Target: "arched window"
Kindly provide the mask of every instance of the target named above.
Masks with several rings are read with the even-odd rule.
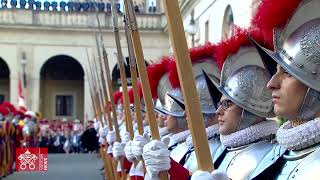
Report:
[[[226,39],[230,37],[234,34],[234,22],[233,13],[230,5],[228,5],[225,11],[223,20],[222,35],[222,40]]]

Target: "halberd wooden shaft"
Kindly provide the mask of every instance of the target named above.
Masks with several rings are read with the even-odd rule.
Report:
[[[91,64],[91,63],[88,55],[88,63],[91,74],[91,80],[93,81],[91,81],[94,88],[93,89],[94,97],[95,95],[96,108],[98,112],[97,111],[97,116],[98,116],[101,123],[104,123],[102,119],[102,110],[103,110],[102,108],[103,104],[101,103],[104,103],[100,101],[102,100],[101,98],[101,94],[99,92],[99,88],[97,84],[97,81],[93,67]]]
[[[152,139],[155,139],[160,140],[160,136],[156,119],[151,93],[148,75],[147,76],[147,71],[144,58],[139,31],[136,21],[136,18],[132,0],[125,0],[126,14],[128,19],[128,23],[130,28],[130,32],[135,56],[136,63],[137,65],[141,83],[144,101],[148,119]],[[159,173],[160,179],[165,180],[169,179],[167,171],[163,171]]]
[[[98,84],[97,87],[97,93],[99,97],[100,105],[101,109],[108,112],[106,114],[110,117],[110,112],[109,113],[107,108],[104,108],[104,103],[105,105],[107,101],[108,103],[108,96],[104,96],[103,98],[104,93],[102,90],[101,83],[103,83],[99,78],[99,72],[96,65],[95,60],[93,60],[94,68],[93,72],[95,72],[94,75],[96,78],[95,82]],[[113,169],[117,169],[117,167],[113,167],[114,166],[114,163],[109,163],[112,167],[109,168],[111,169],[113,173],[113,177],[115,180],[119,180],[120,178],[116,170]],[[106,150],[105,148],[104,150],[106,153],[105,158],[106,156],[106,160],[111,161],[116,161],[111,157],[110,156]],[[109,130],[112,131],[113,131],[113,128],[111,118],[110,118],[109,119]],[[106,148],[107,148],[112,145],[107,145]],[[95,59],[94,57],[93,59]]]
[[[108,92],[106,86],[107,86],[106,83],[105,77],[100,59],[102,59],[101,56],[101,54],[98,35],[96,33],[95,36],[97,49],[98,59],[99,66],[98,67],[95,60],[94,63],[94,64],[97,70],[97,72],[99,75],[100,80],[99,83],[101,82],[101,87],[102,91],[103,101],[104,115],[106,115],[109,124],[113,125],[113,123],[111,119],[110,109],[105,107],[108,107],[109,99]],[[100,67],[99,69],[97,68]],[[100,28],[100,25],[99,26]],[[101,35],[101,32],[100,33]]]
[[[106,80],[107,84],[108,90],[110,97],[110,101],[112,113],[112,117],[114,122],[114,127],[116,134],[116,140],[117,142],[121,142],[119,127],[117,118],[115,105],[113,97],[112,98],[113,90],[111,84],[112,84],[110,76],[110,72],[109,67],[107,55],[105,50],[103,46],[102,45],[103,51],[103,60],[104,62],[101,67],[105,69],[104,73],[106,77],[107,81]],[[122,179],[126,179],[126,173],[124,167],[124,160],[122,159],[120,160],[121,168],[121,177]],[[108,106],[107,108],[109,108]]]
[[[97,18],[98,25],[100,38],[100,43],[99,42],[97,35],[96,38],[97,47],[98,55],[98,61],[100,69],[101,77],[103,84],[103,88],[105,88],[104,93],[105,91],[105,98],[106,100],[105,105],[105,109],[107,112],[107,114],[110,114],[109,102],[111,103],[112,117],[114,125],[114,129],[116,134],[116,140],[117,142],[121,142],[121,141],[118,122],[117,118],[116,113],[114,102],[112,95],[113,94],[112,87],[112,82],[111,82],[109,66],[108,64],[106,66],[106,60],[108,62],[107,55],[104,47],[102,35],[99,18],[100,17],[96,16]],[[126,173],[124,169],[124,165],[123,160],[120,160],[121,168],[121,174],[122,179],[126,179]],[[115,174],[115,178],[118,179],[120,178],[116,172]],[[101,55],[100,47],[101,49],[102,47],[102,58]],[[111,115],[110,117],[110,122],[111,120]],[[117,162],[114,158],[113,160]],[[107,92],[106,88],[107,89],[109,90]],[[100,45],[101,42],[101,48]]]
[[[139,93],[137,78],[137,73],[136,68],[135,57],[133,48],[132,41],[130,33],[128,29],[129,28],[128,23],[127,16],[124,16],[125,29],[125,33],[127,42],[129,58],[129,63],[131,76],[134,99],[134,104],[137,124],[138,126],[138,133],[141,135],[143,135],[144,131],[143,126],[143,122],[141,108],[141,103]]]
[[[100,94],[99,98],[101,102],[100,105],[104,115],[106,114],[107,115],[107,119],[109,126],[109,130],[111,131],[115,130],[114,129],[112,125],[113,125],[113,123],[111,119],[110,110],[105,106],[108,104],[109,100],[108,94],[106,90],[104,89],[105,83],[105,81],[101,80],[103,77],[103,73],[101,72],[102,68],[99,68],[96,62],[95,58],[93,58],[93,66],[96,77],[96,81],[98,85],[97,91],[98,89]],[[100,58],[101,56],[97,57]]]
[[[110,75],[110,71],[108,59],[106,51],[104,47],[103,41],[102,34],[100,33],[100,37],[102,52],[102,58],[98,60],[101,60],[102,64],[101,68],[104,73],[104,75],[106,79],[106,81],[105,81],[108,91],[110,103],[111,105],[112,117],[114,124],[116,135],[116,141],[121,142],[121,139],[119,131],[119,125],[117,119],[115,105],[113,98],[111,97],[113,93],[112,84]],[[97,19],[99,30],[101,32],[99,17],[97,15]],[[99,49],[100,51],[100,47],[98,42]],[[98,55],[101,57],[101,54]]]
[[[109,108],[104,106],[107,105],[109,101],[109,98],[107,92],[101,90],[102,89],[102,85],[100,84],[105,83],[105,82],[101,80],[100,79],[99,77],[103,76],[102,71],[102,67],[99,71],[97,65],[93,60],[96,70],[95,68],[95,72],[97,72],[97,74],[99,74],[100,71],[100,75],[97,75],[98,77],[97,80],[100,85],[100,91],[101,94],[105,94],[102,99],[103,103],[101,104],[108,117],[109,124],[112,123],[110,112]],[[113,171],[114,179],[119,180],[120,178],[120,177],[117,172],[117,168],[116,163],[112,163],[111,162]],[[108,151],[106,157],[108,157],[109,160],[114,161],[115,161],[115,159],[109,156]],[[111,131],[112,131],[117,128],[112,126],[111,125],[111,129],[109,126],[109,130],[112,129]],[[112,144],[109,144],[108,147],[112,146]],[[115,167],[113,166],[115,165]]]
[[[185,34],[179,6],[178,0],[163,0],[164,5],[165,9],[165,13],[167,18],[169,32],[175,56],[180,84],[183,94],[184,100],[186,104],[187,118],[189,129],[191,130],[192,138],[195,149],[198,165],[200,170],[207,171],[211,172],[214,168],[212,161],[203,119],[203,116],[201,112],[200,104],[198,96],[196,88],[195,81],[192,71],[192,66],[190,57],[185,36]]]
[[[128,18],[130,27],[130,31],[134,50],[135,54],[135,58],[138,69],[140,79],[142,87],[144,101],[147,113],[152,139],[160,139],[160,136],[156,120],[156,116],[155,116],[153,103],[151,93],[148,75],[147,76],[147,71],[144,58],[139,31],[137,25],[135,15],[135,13],[133,9],[133,4],[131,0],[125,0],[125,3],[127,7],[128,12],[127,13]]]
[[[87,79],[89,84],[89,88],[92,102],[94,110],[96,115],[95,117],[99,120],[100,120],[102,128],[104,128],[104,123],[102,120],[101,112],[98,112],[98,106],[97,102],[95,102],[93,94],[94,94],[95,85],[93,85],[93,81],[92,76],[91,74],[91,79],[89,73],[87,68],[86,67]],[[113,180],[114,180],[114,174],[113,170],[112,165],[110,162],[110,157],[107,155],[106,157],[106,150],[104,146],[101,146],[100,148],[100,152],[102,160],[104,164],[105,170],[105,174],[108,179]],[[90,63],[89,54],[86,48],[87,53],[88,63]],[[98,114],[100,115],[98,118]]]
[[[127,17],[128,16],[124,15],[125,33],[126,38],[127,42],[129,58],[129,62],[131,77],[133,90],[134,102],[135,111],[137,124],[138,126],[138,133],[141,135],[145,134],[144,133],[143,121],[142,117],[141,104],[139,92],[137,79],[137,75],[135,59],[133,47],[130,33],[128,29],[129,29],[129,27]],[[142,160],[143,168],[144,172],[146,172],[145,164],[143,158]],[[136,167],[139,162],[138,161],[134,161]]]
[[[127,131],[128,133],[129,131],[131,140],[134,138],[134,134],[133,129],[132,119],[130,111],[129,99],[127,85],[127,81],[125,71],[125,67],[123,55],[121,47],[120,37],[119,33],[118,22],[118,17],[114,0],[111,0],[112,7],[112,11],[114,30],[114,34],[117,50],[117,61],[120,73],[121,82],[122,86],[123,94],[122,92],[124,105],[125,116],[127,127]]]

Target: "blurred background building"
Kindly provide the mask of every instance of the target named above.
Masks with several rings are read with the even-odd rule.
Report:
[[[120,88],[118,69],[116,65],[116,47],[113,34],[113,28],[111,12],[111,5],[109,1],[55,1],[21,0],[1,0],[0,17],[0,101],[4,99],[18,104],[18,82],[20,78],[23,83],[23,92],[29,109],[42,112],[42,116],[51,119],[68,118],[72,119],[76,118],[84,119],[93,115],[86,72],[88,66],[87,49],[91,60],[97,53],[94,32],[98,31],[96,16],[97,10],[100,20],[104,42],[108,55],[114,89]],[[233,34],[232,26],[236,25],[243,27],[249,26],[250,19],[254,14],[260,0],[180,0],[181,12],[183,17],[186,35],[189,47],[196,46],[207,41],[217,42]],[[145,58],[147,64],[154,62],[159,58],[172,52],[162,3],[160,0],[135,0],[134,4]],[[122,46],[124,57],[128,56],[126,41],[124,34],[122,19],[123,1],[119,0],[117,4]],[[131,75],[128,70],[127,76]]]

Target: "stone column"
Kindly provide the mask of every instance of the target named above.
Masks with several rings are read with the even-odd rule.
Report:
[[[11,72],[10,77],[10,97],[9,101],[15,105],[17,106],[18,104],[18,74],[14,73]]]
[[[84,117],[83,115],[84,119],[84,120],[88,120],[86,119],[88,116],[89,120],[91,117],[92,119],[94,114],[93,112],[93,108],[90,92],[89,85],[86,74],[84,77]]]
[[[27,88],[32,89],[32,92],[29,93],[32,99],[31,102],[31,109],[35,111],[40,111],[40,77],[34,77],[28,85],[29,87]],[[32,87],[31,85],[32,83]]]

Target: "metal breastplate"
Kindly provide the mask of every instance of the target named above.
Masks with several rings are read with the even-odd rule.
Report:
[[[184,165],[184,168],[188,169],[189,172],[194,173],[197,169],[198,171],[198,166],[195,151],[192,151],[190,155],[187,159]],[[213,160],[214,156],[214,155],[219,147],[221,146],[221,143],[218,138],[213,138],[208,141],[211,154],[211,157]]]
[[[185,142],[178,144],[172,151],[171,149],[170,157],[175,161],[179,163],[182,158],[187,152],[189,149],[189,148],[186,144]]]
[[[228,149],[227,153],[223,160],[218,169],[227,172],[229,178],[233,180],[241,180],[248,179],[250,174],[253,172],[259,163],[264,157],[273,147],[274,145],[268,142],[264,141],[260,141],[260,142],[249,144],[249,145],[236,148]]]
[[[311,147],[306,148],[302,150],[296,151],[291,151],[286,155],[284,155],[285,164],[284,165],[276,179],[279,180],[295,180],[293,179],[314,180],[319,179],[320,161],[320,144],[318,144]]]
[[[281,146],[277,143],[276,144],[275,142],[273,147],[265,157],[263,158],[254,171],[250,176],[248,179],[260,179],[260,177],[259,176],[269,168],[272,166],[276,163],[277,163],[280,158],[282,158],[283,155],[287,150]]]

